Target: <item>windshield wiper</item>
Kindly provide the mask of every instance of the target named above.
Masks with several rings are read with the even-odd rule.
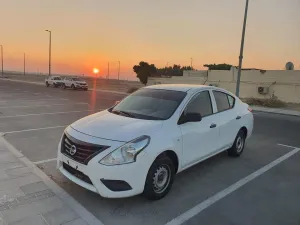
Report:
[[[136,117],[132,114],[131,113],[119,110],[112,110],[112,113],[115,113],[119,115],[123,115],[129,117],[134,118]]]

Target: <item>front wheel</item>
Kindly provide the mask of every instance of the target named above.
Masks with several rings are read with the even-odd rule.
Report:
[[[243,152],[245,145],[246,135],[244,131],[242,130],[240,130],[237,135],[233,145],[228,151],[228,154],[231,156],[236,157],[240,156]]]
[[[71,86],[71,87],[74,91],[75,89],[75,87],[73,83]]]
[[[66,89],[66,85],[64,84],[62,84],[63,89]]]
[[[47,81],[46,83],[46,87],[49,87],[49,83]]]
[[[151,166],[148,172],[144,189],[143,195],[147,198],[151,200],[158,200],[164,197],[170,190],[172,186],[175,174],[175,170],[174,165],[171,159],[167,157],[162,157],[157,159],[156,159]]]

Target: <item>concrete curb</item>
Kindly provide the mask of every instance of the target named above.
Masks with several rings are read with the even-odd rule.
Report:
[[[249,106],[254,110],[252,111],[259,112],[269,113],[281,115],[296,116],[300,117],[300,113],[299,111],[283,109],[273,108],[269,108],[254,106]]]
[[[43,86],[46,85],[42,82],[40,82],[26,81],[13,79],[5,78],[0,78],[2,80],[4,80],[14,82],[26,83],[31,84],[39,85]],[[115,94],[128,95],[128,93],[124,92],[115,91],[109,90],[91,89],[88,90],[100,92],[111,93]]]
[[[87,224],[92,225],[105,225],[100,221],[92,214],[88,211],[78,202],[64,190],[60,187],[49,177],[33,163],[25,156],[18,150],[13,146],[4,138],[5,134],[6,133],[0,133],[0,141],[4,141],[3,142],[9,150],[10,151],[21,161],[27,166],[33,170],[31,171],[43,180],[43,181],[56,195],[59,198],[65,203],[69,206],[68,207],[78,214],[79,217],[84,220]]]

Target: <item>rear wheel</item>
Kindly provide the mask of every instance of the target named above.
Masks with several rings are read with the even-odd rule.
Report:
[[[71,87],[74,91],[75,89],[75,87],[73,83],[71,86]]]
[[[49,87],[49,83],[47,81],[46,83],[46,87]]]
[[[66,89],[66,85],[64,84],[62,84],[63,89]]]
[[[228,154],[231,156],[236,157],[240,156],[243,152],[245,145],[246,136],[244,131],[242,130],[240,130],[237,135],[233,145],[228,151]]]
[[[89,88],[84,88],[84,91],[87,91],[88,89]]]
[[[173,163],[171,159],[167,157],[163,157],[156,159],[151,166],[148,172],[144,189],[143,195],[147,198],[151,200],[158,200],[164,197],[170,190],[171,189],[174,178],[175,172],[175,168]]]

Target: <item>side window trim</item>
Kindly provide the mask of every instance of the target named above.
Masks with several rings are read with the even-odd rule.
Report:
[[[213,95],[213,91],[215,90],[211,89],[209,91],[213,107],[213,114],[219,113],[218,112],[217,105],[214,94]]]
[[[236,99],[231,95],[227,93],[220,90],[212,90],[212,95],[213,94],[216,106],[216,113],[219,113],[227,111],[233,109],[235,106]],[[218,109],[214,94],[213,93],[214,92],[219,92],[225,94],[227,98],[228,104],[230,106],[230,102],[229,101],[228,96],[231,96],[234,100],[233,107],[229,107],[230,108],[220,111],[218,111]]]

